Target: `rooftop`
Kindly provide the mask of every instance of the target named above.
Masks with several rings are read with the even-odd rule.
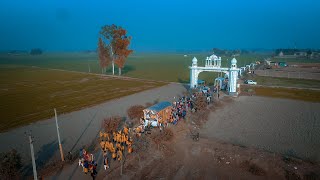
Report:
[[[164,102],[160,102],[148,108],[146,108],[146,109],[158,112],[166,108],[167,107],[173,105],[171,103],[167,101],[162,101]]]

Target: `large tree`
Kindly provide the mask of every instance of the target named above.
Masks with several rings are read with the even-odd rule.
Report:
[[[100,67],[102,68],[102,73],[104,73],[105,72],[107,67],[110,64],[111,60],[110,51],[109,46],[106,46],[101,37],[100,37],[98,41],[98,51]]]
[[[127,31],[121,27],[113,24],[111,25],[106,25],[102,27],[100,33],[99,43],[100,45],[100,40],[102,45],[104,46],[101,45],[99,49],[105,49],[100,51],[103,52],[109,52],[108,54],[106,53],[109,58],[107,58],[106,58],[108,63],[109,61],[107,60],[111,59],[110,60],[112,64],[113,76],[114,74],[114,64],[118,65],[119,71],[119,75],[121,75],[121,69],[124,67],[126,59],[133,51],[128,49],[129,45],[130,45],[131,37],[127,36]],[[99,58],[102,58],[100,57],[100,53],[99,52]]]

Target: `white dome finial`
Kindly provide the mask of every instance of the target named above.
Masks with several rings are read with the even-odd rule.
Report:
[[[192,60],[192,64],[193,66],[197,66],[197,58],[195,56]]]
[[[233,65],[236,65],[237,63],[237,61],[234,57],[231,61],[232,66]]]

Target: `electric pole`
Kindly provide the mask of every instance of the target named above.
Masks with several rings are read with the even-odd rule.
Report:
[[[34,180],[35,180],[39,179],[37,177],[37,173],[35,160],[34,153],[33,141],[32,137],[33,138],[31,133],[30,131],[29,137],[29,141],[31,154],[32,162],[33,170]]]
[[[64,162],[64,157],[62,147],[60,138],[59,129],[57,117],[56,109],[54,107],[55,117],[56,125],[58,138],[60,153],[62,162],[63,160]]]
[[[91,68],[90,67],[89,60],[88,62],[88,72],[91,73]]]

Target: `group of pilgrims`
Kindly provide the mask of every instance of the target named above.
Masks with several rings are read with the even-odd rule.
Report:
[[[173,120],[172,124],[176,124],[179,120],[184,119],[185,119],[186,116],[188,111],[194,112],[197,111],[197,108],[195,104],[196,99],[201,96],[206,98],[207,105],[208,104],[211,102],[212,98],[212,96],[210,92],[210,88],[206,88],[208,89],[206,91],[202,91],[196,92],[191,94],[191,96],[184,96],[180,98],[177,98],[177,101],[175,97],[174,98],[175,100],[173,101],[172,106],[173,108],[171,117]]]
[[[100,145],[103,153],[103,157],[104,169],[106,170],[110,168],[109,163],[109,159],[121,161],[123,158],[124,153],[133,153],[132,143],[133,145],[133,139],[129,134],[130,128],[124,127],[121,131],[105,132],[99,132],[100,140]],[[172,108],[170,112],[170,120],[162,122],[158,124],[160,131],[165,127],[170,125],[168,124],[177,124],[181,120],[186,118],[187,112],[194,112],[198,110],[195,104],[195,100],[200,97],[205,97],[208,104],[211,102],[211,97],[210,89],[207,89],[207,91],[201,91],[193,93],[189,96],[185,96],[178,98],[174,97],[174,100],[172,104]],[[88,153],[85,149],[81,149],[80,152],[79,166],[83,166],[83,171],[86,175],[89,171],[94,179],[97,173],[96,170],[97,165],[94,160],[93,155]],[[144,131],[143,124],[133,129],[133,132],[137,135],[141,135]]]
[[[125,127],[122,130],[110,133],[104,132],[100,132],[100,144],[103,154],[104,164],[104,168],[105,170],[110,167],[109,164],[109,158],[110,160],[109,154],[111,155],[111,159],[117,160],[120,161],[123,159],[123,154],[125,153],[125,149],[126,149],[128,153],[132,153],[133,150],[132,145],[133,141],[132,137],[129,136],[129,128]]]
[[[97,164],[94,160],[94,158],[93,154],[88,153],[85,149],[80,149],[79,160],[79,166],[82,166],[83,170],[84,173],[86,174],[90,173],[93,178],[97,175],[97,170],[96,172]]]
[[[103,153],[103,157],[104,169],[110,168],[109,163],[109,159],[113,159],[115,160],[122,161],[123,160],[123,156],[125,152],[132,153],[133,150],[132,145],[133,141],[131,137],[129,135],[129,128],[125,127],[122,130],[110,133],[106,132],[99,132],[100,142],[100,146]],[[97,164],[94,160],[94,158],[93,154],[88,153],[85,149],[81,149],[80,151],[79,166],[83,166],[83,172],[86,174],[90,173],[93,178],[94,179],[97,174],[96,167],[97,169]]]

